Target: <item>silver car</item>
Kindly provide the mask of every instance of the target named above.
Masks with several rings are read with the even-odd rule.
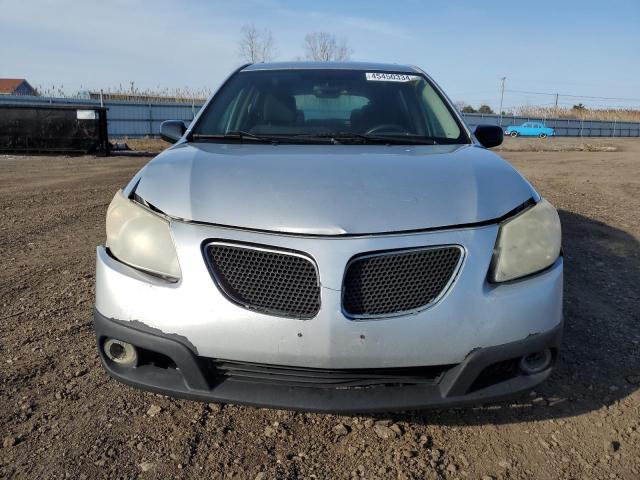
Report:
[[[331,412],[415,409],[487,402],[530,389],[548,377],[556,359],[562,332],[563,263],[559,215],[515,169],[488,148],[501,144],[503,132],[496,126],[478,126],[473,135],[439,87],[420,69],[407,66],[357,63],[273,63],[242,66],[227,79],[188,127],[179,121],[163,122],[162,137],[176,144],[151,160],[114,198],[108,210],[106,245],[97,247],[95,326],[100,356],[107,373],[125,383],[148,390],[190,399]]]

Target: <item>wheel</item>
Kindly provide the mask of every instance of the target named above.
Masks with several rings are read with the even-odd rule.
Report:
[[[510,131],[510,136],[515,138],[516,137],[518,136],[518,132],[516,131],[512,131],[511,133]]]
[[[540,133],[539,136],[539,138],[546,138],[547,136],[547,134],[545,133]]]

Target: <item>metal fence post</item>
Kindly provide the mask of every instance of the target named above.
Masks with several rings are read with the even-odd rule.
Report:
[[[149,111],[148,109],[149,115],[149,136],[150,138],[153,137],[153,123],[152,106],[150,101],[148,105],[149,107]]]

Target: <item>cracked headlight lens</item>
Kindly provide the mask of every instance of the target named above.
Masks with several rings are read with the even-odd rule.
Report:
[[[500,227],[492,261],[491,280],[495,282],[503,282],[519,278],[542,270],[553,264],[559,256],[561,248],[561,225],[557,211],[550,203],[543,199],[537,204],[503,223]]]
[[[169,280],[176,281],[180,278],[181,272],[170,228],[169,221],[145,207],[125,197],[121,189],[114,197],[108,208],[106,222],[107,246],[114,257],[126,264],[152,274],[164,277]]]

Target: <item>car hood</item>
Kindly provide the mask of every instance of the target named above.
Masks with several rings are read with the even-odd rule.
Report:
[[[131,182],[139,196],[168,215],[176,218],[227,226],[289,233],[327,235],[381,233],[424,229],[482,222],[499,218],[537,194],[526,180],[504,160],[492,152],[474,145],[401,146],[359,145],[264,145],[195,143],[177,145],[161,154],[144,167]]]

